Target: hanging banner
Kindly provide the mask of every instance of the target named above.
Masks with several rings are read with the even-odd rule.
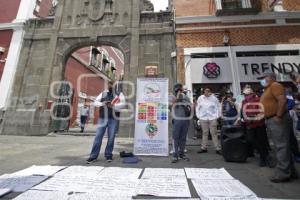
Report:
[[[145,155],[164,156],[168,156],[168,79],[164,78],[139,78],[137,81],[137,90],[136,111],[135,130],[134,153],[137,155]]]

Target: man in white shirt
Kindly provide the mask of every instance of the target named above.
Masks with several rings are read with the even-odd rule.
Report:
[[[90,109],[87,104],[86,101],[82,107],[80,107],[80,122],[81,132],[83,132],[85,127],[85,125],[87,121],[89,115]]]
[[[200,121],[201,126],[202,130],[202,141],[201,150],[197,152],[200,153],[207,153],[208,137],[209,133],[211,134],[215,149],[216,149],[216,153],[220,155],[222,154],[220,145],[217,134],[217,128],[218,120],[221,116],[221,105],[218,99],[212,94],[210,89],[206,88],[204,91],[204,94],[199,97],[197,101],[196,113],[197,117]]]
[[[92,162],[96,161],[99,155],[103,138],[107,128],[108,138],[108,142],[104,154],[106,158],[107,162],[111,162],[113,157],[112,151],[113,152],[115,136],[118,130],[119,122],[120,110],[125,107],[125,98],[122,92],[117,95],[113,90],[113,82],[108,82],[108,89],[99,94],[94,103],[94,106],[100,107],[99,112],[99,119],[98,126],[96,134],[90,156],[87,160],[88,164]]]

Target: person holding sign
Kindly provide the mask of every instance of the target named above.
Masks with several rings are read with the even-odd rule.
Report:
[[[174,150],[173,154],[172,163],[174,163],[178,162],[178,157],[186,161],[189,161],[189,158],[186,157],[184,153],[186,143],[186,139],[189,126],[189,117],[191,114],[191,103],[189,98],[184,94],[182,85],[178,83],[179,84],[175,84],[174,89],[174,93],[173,100],[170,106],[172,107],[172,113],[173,121],[172,119],[173,129],[173,134]]]
[[[100,152],[103,137],[107,128],[108,136],[108,142],[105,151],[105,155],[107,162],[111,162],[113,157],[112,151],[113,152],[115,136],[118,130],[119,122],[120,110],[125,107],[125,98],[122,92],[117,96],[113,90],[114,83],[109,81],[108,85],[107,90],[99,94],[94,103],[94,106],[100,107],[99,112],[99,119],[98,126],[96,134],[90,156],[87,160],[88,164],[96,161]]]

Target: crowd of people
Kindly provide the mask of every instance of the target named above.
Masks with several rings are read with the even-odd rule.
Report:
[[[202,142],[197,153],[202,154],[208,152],[208,139],[210,134],[215,149],[215,153],[219,155],[223,154],[218,131],[218,127],[221,121],[222,130],[233,127],[241,127],[246,138],[247,156],[252,158],[256,152],[259,156],[259,167],[266,167],[275,168],[274,176],[270,180],[275,183],[283,182],[287,182],[293,179],[298,179],[298,174],[293,162],[300,162],[299,146],[296,136],[297,131],[300,130],[300,75],[296,75],[292,76],[294,84],[297,89],[297,94],[293,96],[290,92],[285,89],[283,85],[276,81],[276,76],[273,72],[260,77],[260,84],[263,89],[262,92],[255,92],[250,85],[246,85],[243,89],[242,93],[239,97],[239,101],[236,101],[232,92],[228,92],[219,100],[212,92],[210,88],[205,88],[194,104],[189,98],[182,84],[178,84],[174,85],[174,94],[169,97],[169,108],[172,114],[172,132],[173,146],[171,163],[176,163],[180,160],[190,161],[186,154],[186,141],[190,122],[193,117],[197,119],[202,131]],[[115,134],[117,133],[119,121],[115,116],[120,116],[120,111],[124,106],[125,98],[123,94],[115,94],[113,91],[113,83],[109,83],[107,90],[101,93],[97,98],[94,105],[100,107],[99,127],[98,127],[91,152],[87,163],[95,162],[98,158],[103,137],[107,128],[108,136],[108,142],[105,151],[105,157],[108,162],[112,161]],[[82,124],[85,124],[87,112],[85,106],[82,110]],[[274,145],[275,159],[270,153]],[[114,102],[117,97],[119,102]],[[273,145],[269,144],[271,140]]]

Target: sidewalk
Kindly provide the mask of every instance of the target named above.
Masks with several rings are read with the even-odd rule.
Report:
[[[187,146],[188,151],[187,155],[192,160],[189,162],[181,161],[176,164],[172,164],[169,157],[139,157],[143,160],[139,164],[133,165],[124,165],[118,154],[121,151],[131,152],[133,149],[133,140],[126,138],[117,138],[115,145],[115,154],[113,163],[106,163],[103,157],[103,151],[98,162],[92,164],[102,166],[135,167],[144,168],[148,167],[159,168],[182,168],[187,167],[210,168],[220,168],[224,167],[231,175],[245,184],[260,197],[265,198],[290,199],[300,199],[300,180],[282,184],[273,184],[268,180],[272,173],[272,170],[268,168],[258,168],[256,159],[250,158],[247,163],[226,163],[221,156],[216,155],[214,150],[210,149],[209,153],[200,155],[195,152],[199,149],[198,141],[194,141],[193,145]],[[28,167],[32,165],[82,165],[86,167],[85,160],[88,156],[94,137],[90,136],[54,135],[43,137],[0,136],[0,174],[11,173]],[[12,199],[17,194],[11,194],[1,199]],[[192,196],[196,198],[196,193],[192,186],[190,186]],[[295,165],[300,173],[300,166],[299,164]],[[106,146],[106,138],[102,143]],[[189,141],[191,145],[192,140]]]

